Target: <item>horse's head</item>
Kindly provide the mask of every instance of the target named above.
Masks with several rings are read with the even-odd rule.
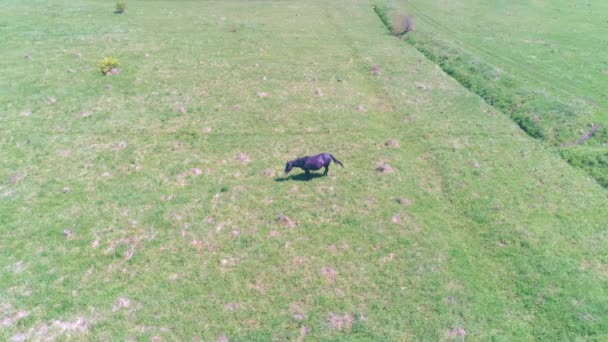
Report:
[[[293,163],[292,162],[288,162],[286,163],[285,172],[286,174],[290,172],[291,171],[293,167]]]

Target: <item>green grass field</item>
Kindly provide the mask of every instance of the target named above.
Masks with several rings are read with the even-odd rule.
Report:
[[[414,17],[415,31],[407,36],[408,41],[468,88],[511,117],[528,133],[559,149],[559,153],[572,165],[586,170],[603,186],[608,187],[608,96],[605,91],[608,87],[608,38],[607,31],[608,3],[603,1],[572,2],[561,0],[522,1],[485,1],[473,0],[457,1],[387,0],[377,4],[387,12],[387,19],[392,22],[398,14],[408,14]]]
[[[200,340],[205,341],[362,340],[602,340],[608,338],[608,219],[606,190],[585,172],[571,166],[544,142],[530,138],[509,118],[460,85],[415,48],[390,36],[368,1],[128,1],[125,14],[115,14],[113,1],[32,1],[0,0],[0,31],[2,38],[0,87],[0,340]],[[334,154],[346,167],[331,167],[329,175],[304,182],[297,172],[288,178],[283,175],[285,160],[325,151]],[[120,59],[120,74],[103,77],[96,65],[106,55]],[[392,174],[376,171],[380,162],[392,166]],[[399,141],[399,147],[385,147],[389,138]]]

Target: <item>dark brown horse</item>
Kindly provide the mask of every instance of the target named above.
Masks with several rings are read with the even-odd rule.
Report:
[[[285,174],[289,173],[293,167],[297,167],[303,169],[308,177],[309,181],[312,177],[311,171],[315,171],[320,169],[325,168],[323,175],[328,175],[329,166],[332,160],[344,168],[343,164],[332,155],[327,153],[324,153],[313,156],[307,156],[303,157],[290,161],[286,162]]]

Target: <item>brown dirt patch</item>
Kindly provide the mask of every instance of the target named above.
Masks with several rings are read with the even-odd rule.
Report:
[[[224,305],[224,309],[228,311],[234,311],[238,310],[241,306],[241,304],[237,303],[228,303]]]
[[[348,313],[342,314],[337,314],[330,312],[328,316],[329,321],[332,328],[336,330],[343,331],[351,331],[354,320],[354,316]]]
[[[246,163],[250,162],[250,160],[249,156],[244,153],[239,153],[234,157],[234,161],[235,160],[239,162]]]
[[[411,206],[414,202],[413,200],[406,198],[400,198],[396,201],[398,201],[398,203],[402,205],[407,207]]]
[[[126,148],[128,146],[127,142],[123,141],[116,143],[110,145],[110,149],[114,151],[122,150]]]
[[[113,313],[114,312],[118,311],[124,308],[128,308],[132,306],[131,300],[125,297],[120,297],[116,302],[112,309]]]
[[[113,68],[109,70],[105,73],[106,76],[110,76],[119,74],[121,71],[121,70],[117,68]]]
[[[14,174],[16,175],[12,175],[9,179],[10,182],[14,184],[18,183],[24,179],[25,177],[24,175],[18,174]]]
[[[427,90],[431,88],[430,85],[427,84],[422,82],[416,82],[415,85],[417,89],[422,90]]]
[[[370,73],[373,75],[379,75],[381,72],[381,67],[377,64],[373,64],[370,68]]]
[[[300,265],[304,264],[305,260],[304,258],[300,256],[296,256],[294,259],[294,263],[299,266],[302,266]]]
[[[63,234],[66,239],[71,239],[73,236],[73,231],[70,229],[64,229]]]
[[[398,141],[394,139],[390,139],[384,143],[384,146],[390,148],[399,148],[400,146],[399,142]]]
[[[266,169],[264,172],[265,177],[269,178],[273,178],[275,175],[275,171],[272,169]]]
[[[376,171],[377,171],[383,174],[387,174],[394,173],[394,170],[389,164],[385,163],[381,163],[376,167]]]
[[[328,281],[333,282],[336,280],[338,272],[333,269],[329,267],[322,267],[321,269],[321,273]]]
[[[461,327],[458,326],[453,328],[449,331],[448,336],[452,338],[457,337],[463,337],[467,335],[466,331]]]
[[[278,222],[280,224],[290,228],[295,228],[297,225],[298,224],[287,216],[283,214],[282,214],[277,217],[276,222]]]

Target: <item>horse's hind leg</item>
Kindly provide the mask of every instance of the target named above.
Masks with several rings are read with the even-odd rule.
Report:
[[[328,165],[324,167],[326,168],[325,169],[323,175],[326,176],[328,175],[329,165]]]

